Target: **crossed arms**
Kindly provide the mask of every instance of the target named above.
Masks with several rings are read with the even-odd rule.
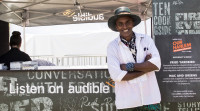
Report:
[[[135,63],[134,66],[134,71],[130,72],[129,72],[121,79],[124,81],[130,80],[138,77],[148,72],[155,71],[153,70],[158,70],[158,67],[147,60],[151,59],[152,55],[150,54],[145,57],[145,61],[142,63]],[[121,71],[122,70],[123,70],[127,71],[126,66],[126,64],[120,64]]]

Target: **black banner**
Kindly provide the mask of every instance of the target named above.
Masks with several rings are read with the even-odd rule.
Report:
[[[0,72],[0,110],[3,111],[116,111],[114,100],[114,90],[112,85],[115,85],[109,79],[109,75],[107,70],[86,70],[56,71],[6,71]]]
[[[107,70],[49,70],[47,71],[0,71],[0,111],[117,111],[114,103],[115,98],[114,91],[115,84],[110,78]],[[162,102],[161,105],[161,111],[196,111],[200,110],[200,102],[180,102],[174,103]]]
[[[200,9],[199,7],[200,1],[196,0],[153,0],[153,18],[154,32],[156,45],[160,53],[162,62],[161,70],[157,74],[159,85],[161,90],[162,102],[196,102],[200,100],[200,88],[198,87],[200,84],[200,74],[199,76],[200,69],[200,56],[199,58],[200,51],[198,50],[200,46],[199,44],[200,38]],[[186,110],[189,111],[191,110]]]
[[[157,41],[156,44],[158,48],[161,55],[162,64],[161,69],[157,74],[158,79],[162,97],[162,101],[175,102],[199,101],[200,99],[200,87],[198,87],[200,84],[200,74],[199,76],[200,68],[200,56],[197,55],[200,53],[199,46],[200,48],[199,40],[200,42],[200,38],[196,35],[178,35],[176,36],[161,36],[156,38]]]

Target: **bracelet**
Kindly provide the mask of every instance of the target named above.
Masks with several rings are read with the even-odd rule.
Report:
[[[134,71],[134,63],[127,63],[126,66],[126,70],[129,71]]]

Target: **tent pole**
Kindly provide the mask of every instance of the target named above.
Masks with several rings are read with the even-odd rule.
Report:
[[[147,30],[146,19],[146,13],[144,16],[144,24],[145,30],[145,34],[147,34]]]
[[[24,22],[23,27],[23,41],[24,45],[23,49],[24,47],[24,52],[26,52],[26,43],[25,34],[25,30],[26,22]]]

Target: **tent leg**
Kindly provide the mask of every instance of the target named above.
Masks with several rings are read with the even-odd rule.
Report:
[[[24,52],[26,52],[26,44],[25,31],[26,22],[24,22],[23,27],[23,40],[24,46],[23,49],[24,47]]]

